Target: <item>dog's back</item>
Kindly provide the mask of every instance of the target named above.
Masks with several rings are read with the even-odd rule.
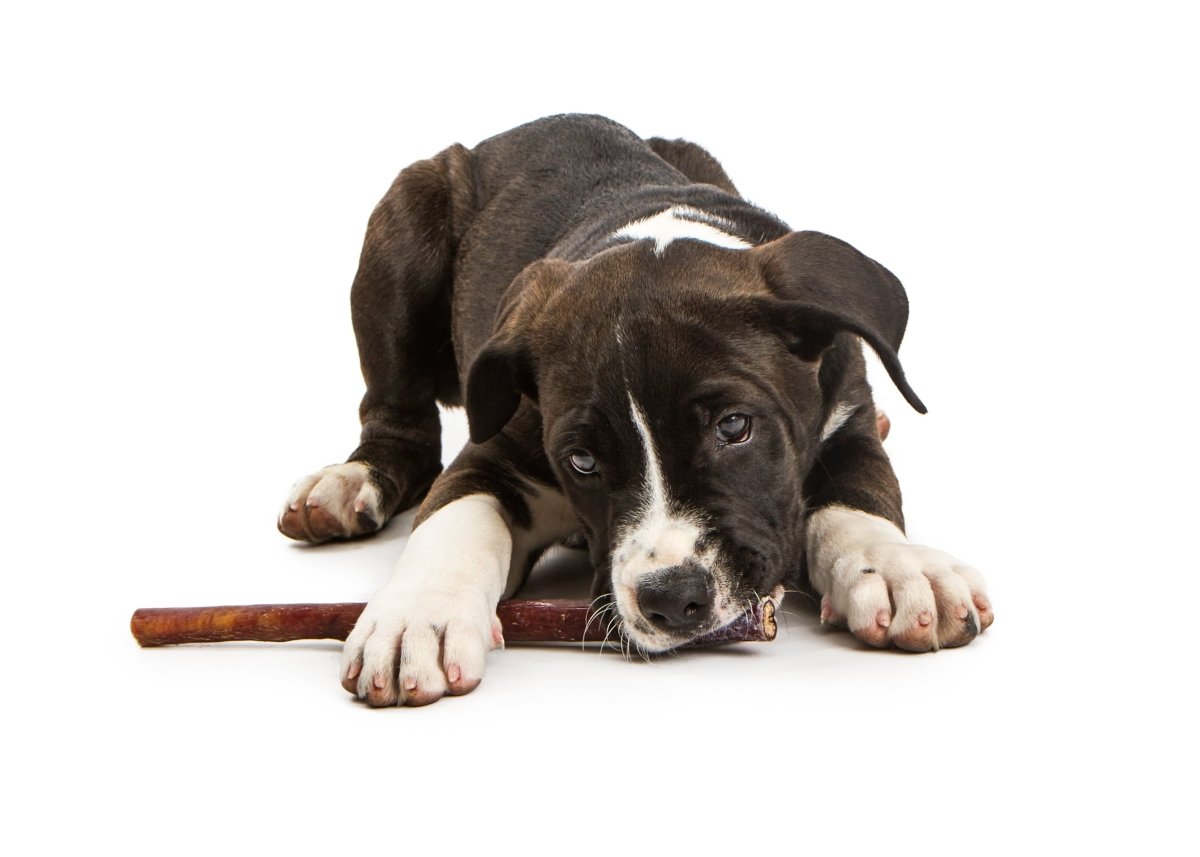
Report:
[[[685,140],[642,139],[622,125],[600,116],[566,114],[537,120],[481,142],[470,152],[475,209],[458,251],[454,291],[455,343],[463,375],[470,358],[494,331],[494,317],[479,313],[480,306],[494,307],[519,272],[532,261],[548,257],[579,261],[604,248],[622,226],[673,206],[707,213],[720,219],[731,234],[753,244],[785,235],[787,228],[781,221],[742,199],[716,159],[701,147]],[[520,232],[514,235],[513,223],[523,224]]]

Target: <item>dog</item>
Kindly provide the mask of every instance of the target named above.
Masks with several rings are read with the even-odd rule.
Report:
[[[798,232],[742,198],[718,162],[702,147],[684,140],[644,139],[602,116],[564,115],[533,121],[467,149],[457,144],[402,171],[371,215],[351,296],[353,321],[366,389],[360,408],[361,444],[346,460],[296,482],[277,520],[284,535],[313,543],[368,535],[423,497],[409,541],[390,579],[368,604],[344,646],[341,684],[371,705],[420,705],[473,690],[482,679],[487,651],[503,643],[496,602],[515,593],[541,552],[558,542],[586,542],[594,572],[593,595],[615,613],[624,642],[646,653],[665,652],[734,620],[749,602],[801,588],[820,596],[822,622],[842,626],[868,645],[920,652],[969,643],[994,620],[983,579],[972,566],[906,539],[899,486],[882,446],[862,351],[869,344],[908,403],[925,413],[896,356],[909,316],[906,293],[893,273],[840,240],[815,232]],[[442,472],[438,404],[466,406],[471,441]]]

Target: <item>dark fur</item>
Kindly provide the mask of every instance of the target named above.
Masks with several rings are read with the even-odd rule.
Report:
[[[605,591],[612,531],[631,514],[644,465],[638,438],[628,418],[627,388],[643,407],[658,439],[664,472],[679,504],[705,513],[711,525],[706,538],[719,539],[740,562],[746,590],[761,593],[802,571],[805,513],[835,502],[903,523],[899,488],[880,443],[857,336],[871,344],[914,407],[924,410],[903,377],[896,355],[907,319],[907,303],[896,277],[843,242],[815,233],[792,233],[780,220],[744,201],[713,156],[688,141],[648,140],[600,116],[562,116],[539,120],[466,149],[458,145],[402,171],[371,217],[351,303],[367,392],[361,404],[362,442],[349,459],[366,462],[383,493],[388,517],[429,491],[416,522],[458,497],[485,490],[498,496],[515,527],[530,527],[529,485],[538,483],[563,489],[576,512],[597,570],[597,591]],[[733,252],[695,241],[676,241],[657,257],[648,242],[612,242],[615,230],[673,205],[693,206],[730,221],[733,233],[759,247]],[[467,405],[473,440],[440,477],[440,434],[436,402]],[[712,424],[731,408],[754,415],[754,441],[734,447],[713,443]],[[838,401],[860,405],[853,418],[822,446],[820,428]],[[589,449],[603,465],[597,476],[579,477],[565,461],[577,449]],[[620,353],[611,334],[619,323],[631,345]],[[359,527],[370,531],[385,522],[366,520]]]

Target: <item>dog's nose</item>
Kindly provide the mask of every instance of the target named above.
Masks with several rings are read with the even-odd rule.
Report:
[[[712,602],[712,595],[709,574],[702,568],[690,562],[657,571],[644,577],[637,585],[637,602],[642,613],[657,629],[679,633],[696,629],[708,618]]]

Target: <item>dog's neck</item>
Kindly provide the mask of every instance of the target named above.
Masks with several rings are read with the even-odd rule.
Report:
[[[692,239],[731,249],[749,249],[751,244],[731,233],[735,227],[731,222],[724,218],[690,206],[675,205],[653,215],[629,223],[617,230],[611,237],[613,241],[636,240],[654,240],[654,253],[659,256],[671,242],[678,239]]]

